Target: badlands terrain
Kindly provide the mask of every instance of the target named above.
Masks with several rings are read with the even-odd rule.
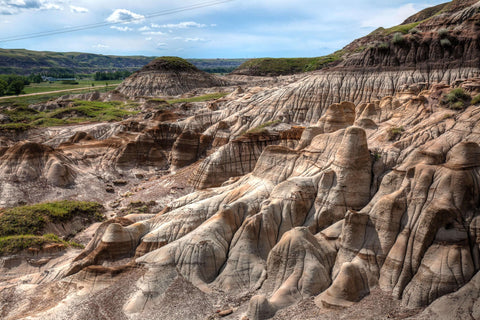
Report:
[[[345,319],[480,319],[480,33],[480,1],[455,1],[419,12],[397,28],[379,30],[346,46],[335,60],[320,71],[281,76],[256,76],[258,69],[245,67],[231,75],[220,77],[203,73],[184,60],[171,57],[157,58],[124,81],[115,91],[70,96],[16,110],[36,115],[47,115],[57,123],[85,115],[87,111],[107,105],[119,108],[108,120],[42,126],[14,127],[13,106],[0,111],[4,126],[0,139],[0,220],[12,227],[11,233],[4,228],[2,235],[13,237],[22,222],[6,220],[27,205],[62,200],[93,201],[99,204],[71,209],[76,214],[55,219],[42,216],[39,226],[29,226],[38,237],[48,233],[51,241],[0,251],[0,318],[5,319]]]

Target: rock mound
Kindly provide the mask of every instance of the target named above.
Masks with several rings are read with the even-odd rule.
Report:
[[[161,57],[155,59],[138,71],[123,81],[117,89],[120,93],[130,97],[149,96],[176,96],[198,88],[202,88],[224,86],[228,84],[226,80],[199,70],[192,64],[183,59],[176,57]]]

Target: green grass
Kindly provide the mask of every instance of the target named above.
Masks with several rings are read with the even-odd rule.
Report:
[[[480,103],[480,94],[479,94],[474,97],[473,98],[471,102],[471,105],[475,105]]]
[[[262,76],[274,76],[291,74],[312,71],[321,69],[333,62],[340,60],[345,53],[342,49],[332,54],[326,56],[309,58],[262,58],[249,60],[241,65],[234,73]]]
[[[137,105],[134,103],[129,103],[125,104],[119,101],[102,102],[96,101],[92,101],[74,100],[70,107],[61,108],[50,111],[40,112],[30,108],[22,106],[16,107],[2,111],[2,113],[8,116],[12,122],[0,125],[0,129],[22,131],[34,127],[47,127],[71,124],[87,122],[114,121],[120,121],[126,116],[133,115],[139,111],[131,110]]]
[[[108,84],[108,87],[116,86],[122,82],[122,80],[108,80],[104,81],[82,80],[77,80],[78,84],[63,84],[60,82],[55,82],[51,83],[47,82],[37,83],[32,83],[24,88],[24,92],[25,94],[46,92],[50,91],[65,90],[86,87],[99,90],[104,89],[106,84]],[[92,87],[92,83],[95,85]]]
[[[442,103],[447,107],[454,110],[459,110],[463,109],[469,105],[472,99],[470,95],[469,94],[465,92],[463,88],[455,88],[448,93],[444,95],[442,99]]]
[[[47,223],[64,223],[70,221],[76,217],[81,217],[90,223],[103,220],[103,207],[100,203],[92,202],[71,201],[65,200],[61,201],[24,206],[7,209],[0,209],[0,254],[13,253],[32,247],[40,247],[46,244],[53,243],[58,243],[66,246],[81,247],[81,245],[71,241],[66,241],[62,239],[57,235],[51,233],[43,234]]]
[[[41,235],[43,229],[48,222],[57,223],[65,222],[70,220],[76,216],[81,216],[94,221],[101,221],[103,218],[102,210],[103,206],[95,202],[88,202],[64,200],[55,202],[45,203],[41,203],[33,205],[23,206],[7,209],[0,210],[0,237],[31,234],[36,235]]]
[[[269,121],[262,124],[247,131],[246,130],[246,134],[260,134],[266,132],[266,127],[275,125],[276,124],[280,123],[280,120],[275,120],[273,121]]]
[[[94,91],[101,91],[106,89],[111,90],[116,88],[118,84],[113,84],[105,88],[105,86],[101,87],[92,87],[87,89],[67,91],[47,94],[42,94],[31,96],[12,96],[4,99],[0,99],[0,107],[17,106],[28,106],[32,104],[43,103],[53,99],[56,99],[62,96],[72,94],[79,94],[86,93]]]
[[[31,235],[18,235],[12,236],[0,237],[0,255],[11,254],[30,248],[40,248],[47,244],[62,244],[66,247],[70,247],[83,248],[83,246],[73,241],[67,241],[63,240],[56,235],[51,233],[39,236]]]
[[[229,94],[228,92],[219,92],[217,93],[207,94],[205,95],[188,98],[183,98],[170,100],[166,101],[171,104],[189,102],[201,102],[219,99]]]
[[[401,45],[405,43],[405,39],[402,33],[398,32],[393,35],[392,42],[395,45]]]
[[[409,33],[410,30],[417,27],[421,22],[416,22],[412,23],[403,25],[399,25],[386,29],[383,30],[383,34],[388,35],[394,34],[397,33],[405,34]]]

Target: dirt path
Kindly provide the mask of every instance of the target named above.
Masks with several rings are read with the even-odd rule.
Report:
[[[88,86],[90,87],[75,88],[73,89],[65,89],[53,91],[43,92],[34,93],[18,95],[19,96],[6,96],[0,97],[0,100],[16,98],[32,96],[40,95],[44,95],[56,93],[65,92],[77,91],[95,88],[95,87]],[[109,85],[108,87],[118,86],[118,84],[114,84],[116,85]]]

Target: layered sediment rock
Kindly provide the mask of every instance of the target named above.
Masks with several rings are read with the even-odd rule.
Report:
[[[149,96],[173,96],[185,93],[198,88],[217,87],[227,85],[228,81],[199,70],[194,66],[181,58],[171,57],[161,57],[155,59],[144,67],[123,81],[117,89],[120,93],[130,97]]]

